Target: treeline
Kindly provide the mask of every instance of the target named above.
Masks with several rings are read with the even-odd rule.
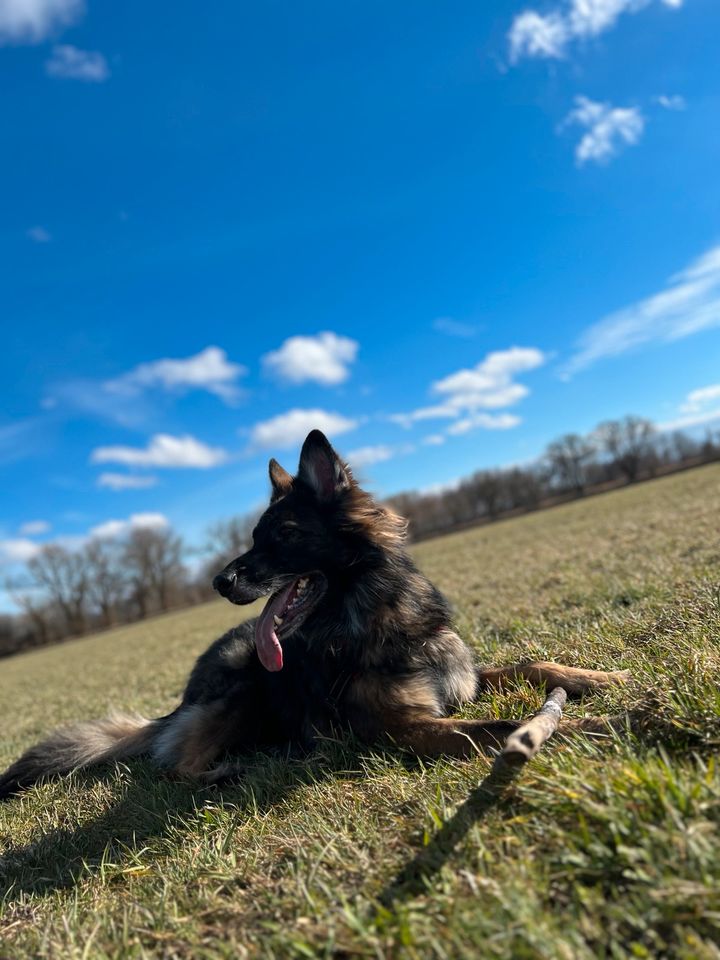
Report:
[[[417,540],[469,526],[538,509],[574,498],[655,477],[663,473],[720,459],[720,431],[698,440],[679,431],[673,433],[657,432],[651,422],[639,417],[629,416],[620,420],[603,422],[588,435],[567,434],[550,443],[541,458],[527,465],[479,471],[449,488],[427,493],[407,492],[392,497],[389,501],[394,510],[407,518],[411,537]]]
[[[132,528],[121,537],[92,538],[77,549],[48,543],[27,564],[24,578],[5,584],[21,613],[0,616],[0,657],[101,629],[140,620],[155,614],[210,599],[212,576],[226,563],[249,548],[257,515],[230,518],[209,528],[206,544],[193,553],[176,533],[165,527]],[[452,530],[540,508],[625,483],[631,483],[677,469],[720,459],[720,432],[699,441],[683,433],[657,433],[650,422],[635,416],[603,423],[587,436],[568,434],[551,443],[538,461],[525,466],[479,471],[451,488],[432,493],[402,492],[388,501],[390,506],[408,519],[411,538],[422,539]],[[191,572],[186,561],[195,561]]]
[[[51,542],[27,562],[24,577],[6,582],[5,587],[21,613],[0,615],[0,657],[104,629],[141,620],[149,616],[205,601],[213,596],[211,585],[213,575],[232,558],[245,551],[250,545],[256,516],[248,515],[217,523],[208,530],[208,542],[198,550],[189,549],[178,534],[166,527],[137,527],[118,537],[93,537],[76,549]],[[193,559],[199,555],[204,558],[191,572],[183,558]]]

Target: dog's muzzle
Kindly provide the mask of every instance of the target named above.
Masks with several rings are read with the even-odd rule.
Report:
[[[236,581],[236,576],[234,572],[222,571],[214,577],[212,583],[213,589],[219,593],[222,597],[227,598],[230,596]]]

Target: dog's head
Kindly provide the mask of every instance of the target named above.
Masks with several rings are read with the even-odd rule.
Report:
[[[361,562],[366,562],[402,539],[404,523],[377,503],[357,485],[348,466],[340,458],[322,433],[314,429],[308,436],[302,448],[297,475],[293,477],[273,459],[268,464],[272,490],[270,504],[259,520],[253,532],[253,545],[250,550],[227,565],[213,580],[213,586],[221,595],[236,604],[245,604],[267,595],[271,596],[256,624],[256,645],[261,662],[269,671],[282,668],[282,641],[290,637],[322,603],[331,584],[341,579],[344,571]]]

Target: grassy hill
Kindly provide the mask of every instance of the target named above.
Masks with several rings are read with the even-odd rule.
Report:
[[[246,779],[232,788],[202,788],[169,779],[143,761],[71,776],[0,805],[0,958],[170,957],[480,957],[525,958],[720,957],[720,777],[714,759],[720,739],[720,468],[716,465],[419,545],[415,551],[419,563],[456,603],[459,629],[484,662],[504,663],[526,658],[553,659],[580,666],[630,669],[636,679],[629,688],[569,706],[569,715],[595,714],[627,707],[643,718],[640,731],[597,742],[551,743],[506,795],[494,798],[479,787],[490,768],[488,758],[421,764],[397,753],[365,750],[350,742],[326,742],[307,759],[259,755],[248,759]],[[112,704],[158,716],[174,706],[194,657],[238,616],[238,610],[218,602],[1,662],[0,667],[0,764],[57,723],[103,714]],[[520,684],[468,708],[466,716],[523,716],[540,706],[542,693]]]

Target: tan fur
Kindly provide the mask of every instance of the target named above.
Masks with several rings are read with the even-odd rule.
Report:
[[[269,462],[269,475],[271,482],[272,488],[271,503],[286,495],[292,488],[293,478],[273,457]]]
[[[517,664],[504,667],[483,667],[478,672],[479,686],[500,689],[508,682],[522,677],[534,685],[546,685],[548,689],[559,686],[572,695],[577,695],[612,684],[623,683],[629,679],[629,671],[613,671],[609,672],[575,668],[546,661],[538,661],[525,664]]]
[[[387,508],[379,504],[368,494],[359,487],[353,481],[349,491],[347,492],[345,510],[350,526],[365,534],[369,540],[382,547],[390,549],[402,544],[406,537],[408,522]]]
[[[404,715],[399,717],[386,716],[387,732],[393,741],[420,756],[434,757],[445,755],[463,758],[471,757],[479,752],[486,752],[488,747],[498,749],[507,737],[520,723],[512,721],[477,721],[452,718],[409,718]]]
[[[196,723],[186,731],[186,736],[181,745],[180,753],[176,765],[177,772],[184,775],[197,776],[210,769],[211,765],[224,751],[227,739],[226,716],[220,711],[216,712],[211,709],[206,708],[205,712],[197,717]]]

